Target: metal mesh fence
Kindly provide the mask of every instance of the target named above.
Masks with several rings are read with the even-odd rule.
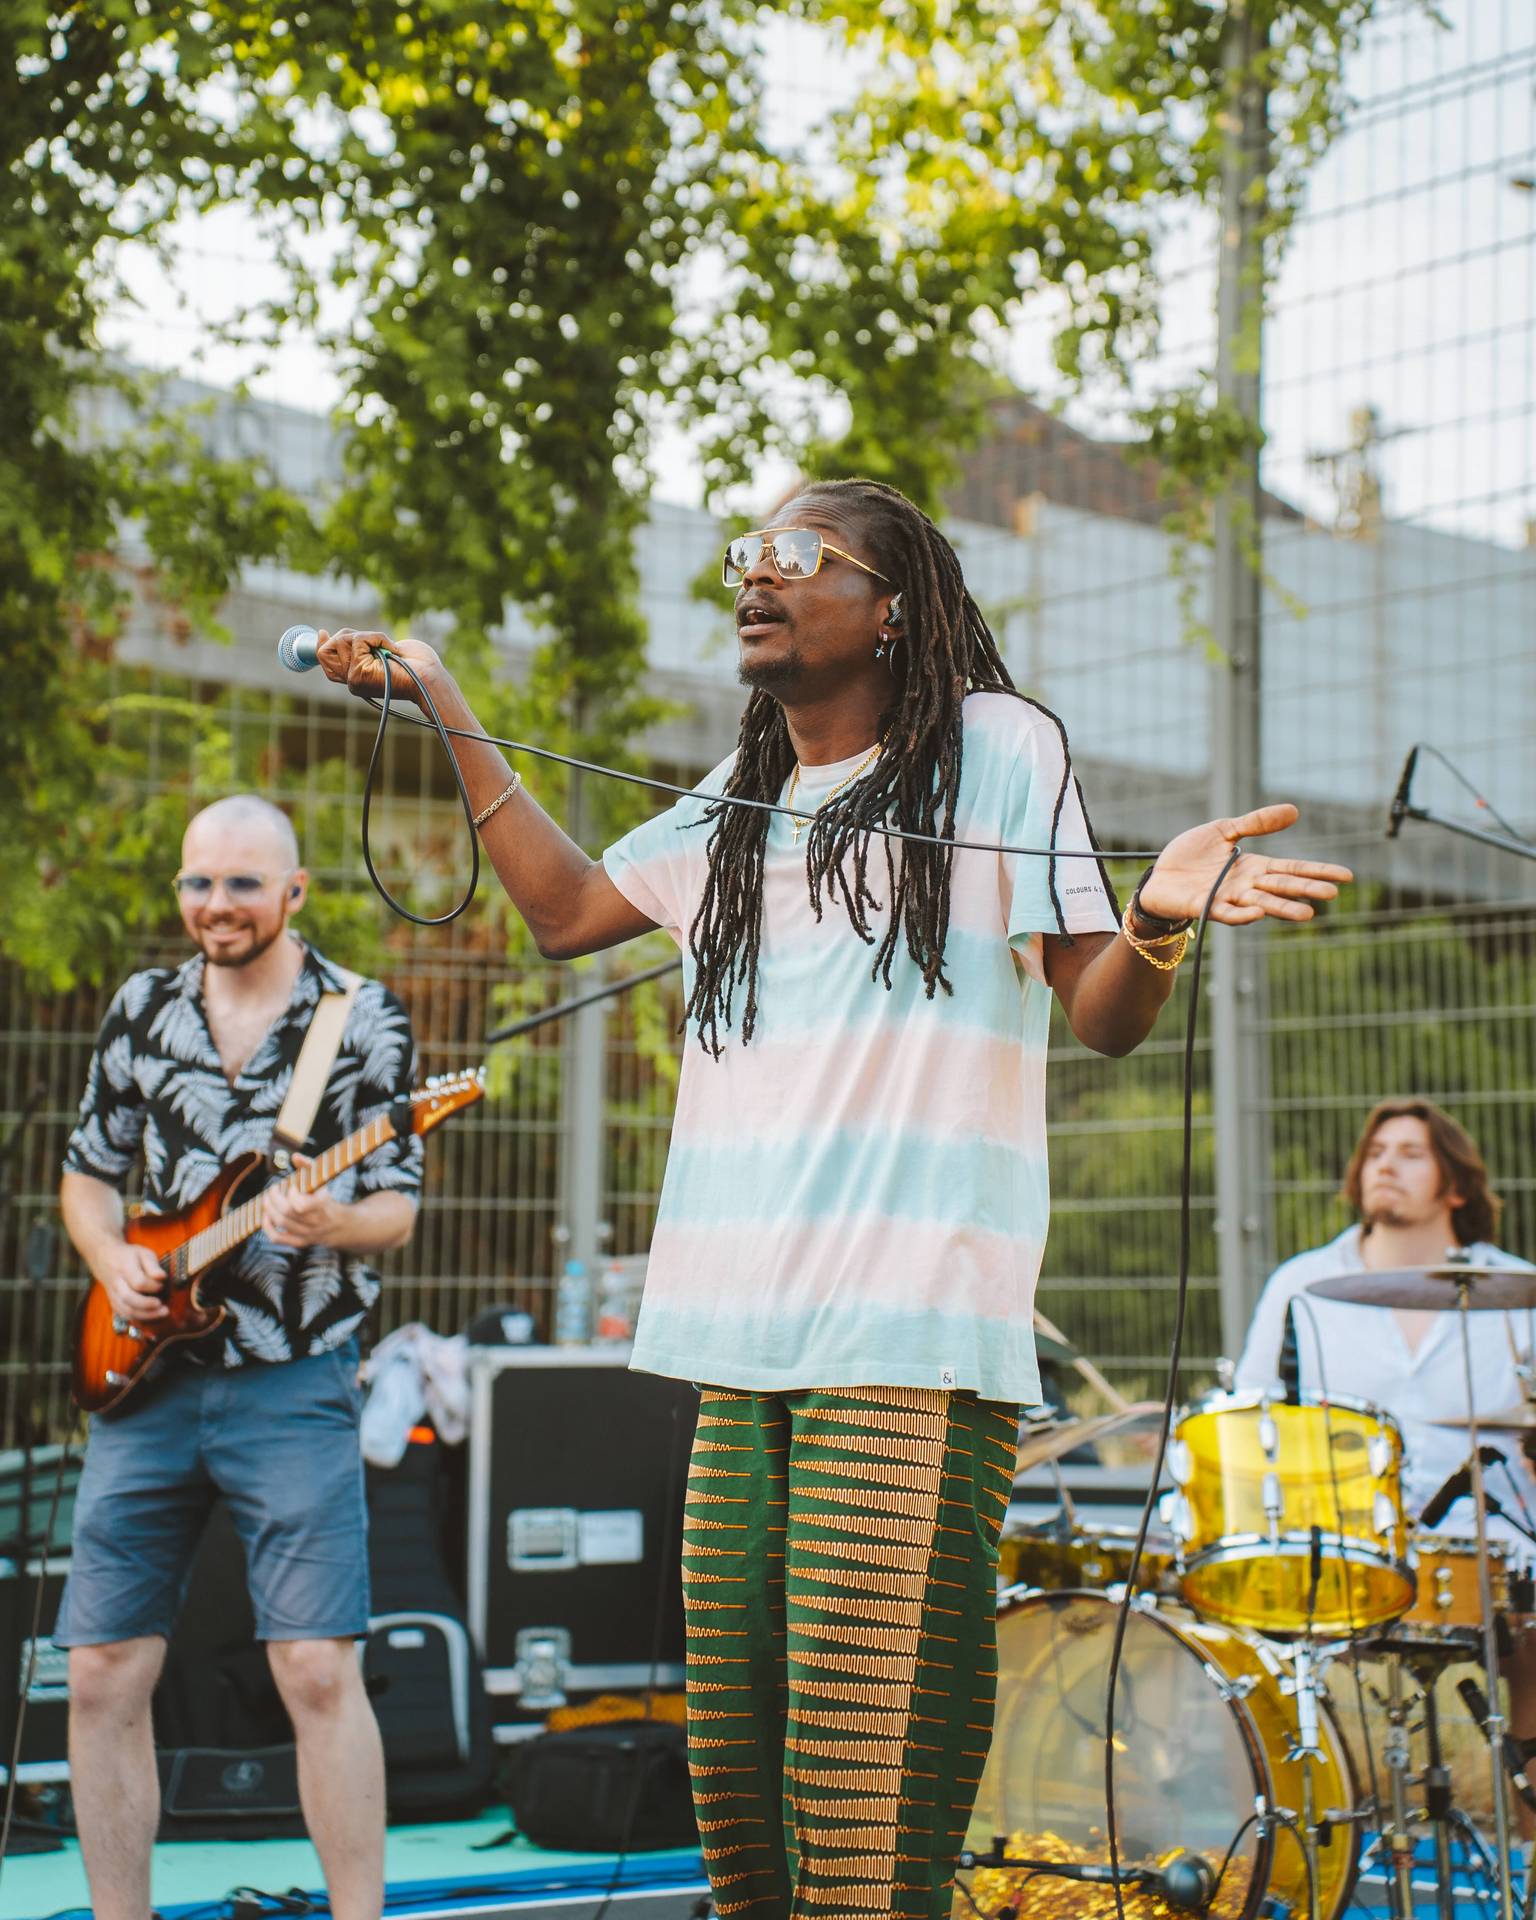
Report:
[[[1266,341],[1262,790],[1303,806],[1296,845],[1352,864],[1360,882],[1319,929],[1260,934],[1266,987],[1253,1006],[1269,1042],[1269,1086],[1249,1092],[1268,1132],[1268,1178],[1245,1200],[1280,1257],[1316,1243],[1346,1223],[1337,1185],[1360,1119],[1374,1099],[1411,1090],[1443,1102],[1479,1137],[1508,1205],[1503,1243],[1536,1257],[1536,917],[1529,869],[1420,825],[1384,841],[1385,805],[1410,744],[1432,742],[1519,826],[1536,825],[1536,768],[1525,746],[1536,706],[1536,19],[1527,5],[1452,8],[1448,28],[1413,10],[1381,17],[1350,71],[1355,110],[1316,178],[1279,272]],[[1099,835],[1111,847],[1151,846],[1206,814],[1213,702],[1209,659],[1189,623],[1209,594],[1204,550],[1180,551],[1163,529],[1155,476],[1108,443],[1124,424],[1079,402],[1057,416],[1043,350],[1024,325],[1017,360],[1032,397],[1002,403],[953,500],[952,530],[1018,681],[1066,720]],[[665,1161],[677,1040],[675,983],[663,983],[606,1016],[606,1140],[569,1139],[562,1113],[563,1040],[549,1029],[506,1053],[487,1102],[434,1136],[427,1207],[413,1245],[388,1261],[384,1326],[417,1317],[448,1331],[493,1301],[546,1307],[562,1205],[562,1155],[602,1153],[605,1245],[617,1255],[644,1251]],[[411,1007],[426,1072],[470,1064],[496,1019],[572,992],[575,973],[507,958],[505,920],[484,904],[448,929],[420,931],[388,919],[360,889],[355,832],[373,720],[338,699],[271,690],[270,638],[310,603],[293,581],[252,581],[231,613],[236,649],[191,648],[168,681],[207,705],[231,773],[296,810],[318,886]],[[1182,994],[1154,1038],[1129,1061],[1100,1060],[1057,1031],[1049,1085],[1055,1215],[1041,1305],[1121,1385],[1152,1384],[1166,1351],[1176,1259]],[[0,1129],[39,1102],[9,1167],[14,1200],[0,1240],[0,1445],[16,1439],[19,1384],[36,1356],[42,1428],[65,1418],[67,1324],[77,1278],[61,1251],[34,1315],[25,1255],[29,1229],[46,1214],[101,1001],[91,993],[39,997],[0,977]],[[715,536],[706,515],[660,506],[643,549],[659,683],[695,706],[656,746],[668,764],[702,770],[728,745],[736,695],[711,614],[676,595]],[[399,730],[388,739],[374,839],[387,879],[412,886],[418,911],[442,911],[455,895],[463,825],[432,741]],[[1206,1379],[1225,1343],[1217,1284],[1209,1045],[1197,1055],[1194,1249],[1188,1385]],[[1215,233],[1195,219],[1176,243],[1162,371],[1209,360]],[[1443,765],[1425,758],[1414,797],[1475,824],[1489,817]],[[292,440],[317,473],[331,454],[302,416],[254,408],[242,423]],[[179,779],[184,749],[149,716],[150,781]],[[147,911],[146,959],[182,952]]]
[[[1266,335],[1262,793],[1303,807],[1296,847],[1352,865],[1360,882],[1316,930],[1262,934],[1266,991],[1256,1013],[1269,1040],[1269,1091],[1249,1089],[1269,1135],[1269,1180],[1245,1197],[1279,1258],[1329,1238],[1348,1223],[1338,1184],[1364,1114],[1378,1098],[1416,1092],[1445,1105],[1478,1137],[1507,1204],[1502,1242],[1536,1257],[1536,913],[1530,867],[1420,824],[1385,842],[1386,804],[1410,745],[1430,742],[1519,828],[1536,825],[1536,772],[1526,746],[1536,704],[1536,448],[1530,405],[1536,370],[1536,18],[1527,6],[1452,8],[1446,28],[1409,9],[1377,20],[1349,74],[1355,102],[1342,139],[1319,169],[1280,269]],[[1147,843],[1202,815],[1211,694],[1199,647],[1178,636],[1161,536],[1132,478],[1110,508],[1121,524],[1036,503],[1030,567],[1009,630],[1011,660],[1072,726],[1098,824],[1112,844]],[[1169,1024],[1130,1062],[1095,1062],[1063,1036],[1052,1067],[1054,1224],[1041,1303],[1113,1375],[1149,1382],[1160,1368],[1170,1317],[1176,1073]],[[1203,1092],[1188,1380],[1207,1378],[1223,1336],[1214,1285],[1208,1107]],[[1491,826],[1490,814],[1442,762],[1421,759],[1413,800],[1472,825]],[[1169,358],[1209,357],[1197,308]]]

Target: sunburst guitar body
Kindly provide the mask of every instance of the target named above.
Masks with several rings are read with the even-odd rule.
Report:
[[[104,1287],[94,1280],[75,1317],[71,1390],[78,1407],[93,1413],[119,1409],[171,1348],[204,1339],[220,1327],[226,1311],[217,1298],[219,1269],[239,1244],[260,1230],[263,1192],[269,1183],[267,1157],[253,1151],[228,1164],[194,1202],[175,1214],[136,1211],[125,1226],[126,1239],[153,1252],[165,1276],[162,1296],[168,1315],[141,1326],[118,1316]],[[392,1138],[425,1133],[484,1094],[483,1069],[434,1079],[279,1183],[301,1194],[316,1191]]]

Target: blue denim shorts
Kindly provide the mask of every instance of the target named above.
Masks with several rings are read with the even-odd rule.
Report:
[[[72,1560],[53,1639],[60,1646],[104,1644],[146,1636],[169,1636],[198,1539],[216,1495],[223,1493],[244,1546],[258,1639],[265,1641],[359,1636],[367,1632],[369,1604],[366,1507],[358,1430],[361,1401],[355,1341],[333,1352],[273,1365],[175,1366],[119,1415],[93,1417],[76,1503]]]

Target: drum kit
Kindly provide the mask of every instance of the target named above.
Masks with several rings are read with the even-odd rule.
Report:
[[[1455,1920],[1458,1890],[1492,1920],[1536,1920],[1535,1874],[1521,1887],[1511,1859],[1510,1782],[1536,1811],[1536,1795],[1500,1710],[1500,1659],[1536,1628],[1530,1579],[1489,1531],[1479,1432],[1536,1433],[1536,1406],[1477,1416],[1464,1318],[1466,1421],[1469,1483],[1477,1520],[1466,1540],[1412,1529],[1402,1504],[1402,1435],[1385,1411],[1343,1400],[1218,1391],[1178,1414],[1166,1454],[1169,1479],[1126,1606],[1136,1533],[1084,1524],[1057,1473],[1062,1512],[1047,1526],[1004,1529],[998,1620],[1000,1676],[994,1736],[968,1838],[957,1915],[1144,1920],[1192,1909],[1228,1920],[1339,1920],[1365,1879],[1383,1883],[1392,1920]],[[1458,1310],[1536,1308],[1536,1273],[1450,1262],[1442,1268],[1351,1274],[1314,1285],[1315,1294],[1363,1304]],[[1436,1682],[1456,1665],[1483,1669],[1457,1686],[1488,1742],[1492,1845],[1457,1799],[1444,1755]],[[1163,1413],[1160,1404],[1122,1409],[1096,1420],[1048,1420],[1020,1438],[1019,1471],[1054,1462]],[[1106,1823],[1106,1683],[1123,1608],[1112,1755],[1118,1869],[1112,1865]]]

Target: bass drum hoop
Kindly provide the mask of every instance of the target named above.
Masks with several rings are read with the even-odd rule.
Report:
[[[1131,1600],[1131,1613],[1165,1633],[1192,1659],[1202,1678],[1232,1715],[1248,1759],[1255,1788],[1270,1809],[1278,1803],[1267,1747],[1241,1690],[1232,1684],[1242,1676],[1230,1674],[1220,1660],[1219,1648],[1204,1644],[1156,1607]],[[999,1596],[997,1618],[999,1625],[1010,1615],[1032,1607],[1088,1602],[1119,1612],[1122,1603],[1092,1589],[1040,1590],[1019,1586]],[[1271,1818],[1258,1839],[1247,1895],[1237,1920],[1257,1920],[1269,1895],[1279,1823]],[[1358,1804],[1358,1780],[1352,1753],[1325,1693],[1316,1700],[1320,1724],[1333,1744],[1333,1756],[1347,1785],[1350,1805]],[[1348,1907],[1358,1877],[1359,1833],[1352,1822],[1334,1830],[1333,1845],[1344,1844],[1352,1855],[1331,1907],[1319,1903],[1321,1920],[1336,1920]],[[1208,1624],[1240,1641],[1246,1631],[1213,1621]],[[1190,1621],[1196,1631],[1203,1623]]]

